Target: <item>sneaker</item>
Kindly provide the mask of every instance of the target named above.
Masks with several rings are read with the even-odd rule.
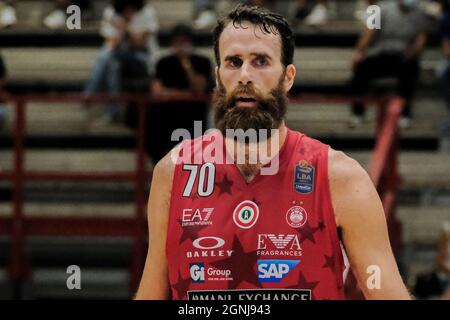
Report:
[[[306,17],[305,22],[308,25],[313,26],[317,26],[325,24],[328,20],[329,16],[327,7],[323,4],[317,4],[313,9],[311,13]]]
[[[206,29],[210,28],[215,25],[217,17],[215,12],[211,10],[205,10],[200,13],[198,17],[194,22],[194,28],[202,30],[202,29]]]
[[[349,120],[348,124],[349,128],[353,129],[361,126],[363,122],[363,117],[361,116],[356,115],[352,115],[350,119]]]
[[[44,26],[50,29],[54,30],[64,28],[66,25],[66,14],[61,10],[56,10],[52,12],[43,20],[43,22]]]
[[[399,120],[399,127],[402,129],[407,129],[411,127],[411,118],[409,117],[401,116]]]
[[[7,5],[0,11],[0,28],[7,28],[17,23],[16,11],[15,11],[14,7]]]

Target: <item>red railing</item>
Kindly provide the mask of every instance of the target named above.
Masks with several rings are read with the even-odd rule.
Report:
[[[398,163],[399,136],[398,125],[399,118],[404,105],[403,99],[396,97],[389,99],[382,99],[378,106],[377,121],[377,138],[375,147],[370,162],[368,171],[382,201],[386,217],[391,245],[395,256],[399,255],[401,248],[402,231],[401,226],[396,216],[396,198],[399,184]],[[350,272],[346,285],[346,296],[350,299],[364,299],[362,292],[358,286],[355,276]]]
[[[145,109],[148,103],[171,101],[207,101],[210,97],[202,96],[151,97],[147,95],[123,95],[114,97],[101,95],[89,98],[89,102],[103,102],[113,100],[134,103],[137,110],[136,147],[135,170],[128,172],[70,172],[26,170],[24,164],[25,156],[26,108],[29,101],[51,103],[86,102],[86,98],[79,94],[62,94],[58,95],[37,95],[6,97],[7,100],[15,104],[15,115],[13,132],[14,148],[14,166],[12,171],[0,171],[0,178],[11,180],[13,192],[13,211],[11,217],[0,217],[0,234],[10,235],[11,241],[11,248],[9,256],[9,274],[14,290],[14,297],[20,298],[22,284],[29,278],[31,266],[25,251],[25,241],[27,236],[121,236],[133,238],[132,260],[130,264],[130,291],[134,292],[139,282],[146,256],[146,225],[145,216],[147,199],[145,189],[151,175],[146,169],[145,138]],[[135,187],[134,214],[131,218],[106,217],[95,213],[86,217],[74,215],[70,217],[50,217],[43,214],[27,217],[24,213],[24,184],[31,181],[100,181],[133,182]],[[397,120],[402,107],[402,101],[396,98],[381,101],[377,98],[366,98],[366,102],[374,102],[379,105],[378,118],[377,143],[373,154],[369,172],[382,199],[388,220],[394,252],[398,252],[399,244],[399,233],[393,232],[400,226],[395,219],[395,206],[398,181],[397,176],[397,154],[398,150],[397,133]],[[350,103],[351,99],[341,96],[309,96],[291,97],[291,102],[304,103]],[[354,279],[348,287],[350,297],[358,297]]]

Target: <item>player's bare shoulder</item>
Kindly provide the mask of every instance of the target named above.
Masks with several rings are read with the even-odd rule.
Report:
[[[354,179],[363,178],[363,176],[367,176],[366,172],[358,162],[341,151],[339,151],[329,148],[328,157],[329,178],[331,183],[339,183],[340,185],[355,182]]]
[[[151,192],[157,193],[167,204],[169,204],[173,181],[176,164],[176,156],[179,152],[180,146],[178,145],[165,155],[155,166],[153,172],[152,184],[152,188]]]
[[[370,200],[374,195],[375,190],[372,181],[364,168],[354,159],[346,155],[344,152],[335,150],[330,148],[328,155],[328,166],[329,172],[328,176],[330,185],[330,190],[337,223],[342,222],[342,215],[349,211],[348,209],[355,206],[355,204],[360,204]]]

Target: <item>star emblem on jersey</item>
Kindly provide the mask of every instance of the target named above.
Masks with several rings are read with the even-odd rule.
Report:
[[[286,220],[289,225],[293,228],[297,228],[301,227],[306,223],[307,219],[307,213],[305,209],[303,207],[299,206],[293,206],[287,211],[286,216]]]
[[[301,236],[300,242],[301,244],[305,241],[308,240],[312,242],[313,244],[317,243],[315,241],[314,235],[318,230],[319,232],[319,228],[316,227],[316,228],[310,226],[309,222],[307,222],[302,228],[298,228],[296,229],[299,234],[300,232]]]
[[[240,228],[244,229],[248,229],[254,226],[257,221],[259,217],[259,209],[258,205],[254,202],[249,200],[245,200],[238,204],[235,209],[233,213],[233,220],[236,225]]]
[[[179,242],[180,246],[185,240],[189,239],[193,242],[197,237],[198,239],[198,233],[203,229],[209,226],[207,225],[195,225],[184,227],[182,219],[178,219],[178,224],[182,227],[183,231],[180,239]]]
[[[180,300],[186,297],[187,290],[189,287],[191,282],[191,278],[189,278],[183,279],[181,274],[179,270],[178,273],[178,278],[177,283],[174,284],[173,287],[175,291],[176,291],[178,296],[177,298]]]
[[[228,289],[236,289],[242,282],[246,282],[255,286],[258,287],[258,281],[257,272],[255,272],[256,268],[257,259],[258,259],[256,251],[252,251],[248,252],[244,250],[244,246],[235,234],[233,241],[232,249],[233,255],[229,257],[211,263],[212,266],[219,269],[227,269],[231,270],[235,274],[239,274],[240,276],[233,277],[233,280],[228,281]]]
[[[223,194],[224,193],[228,193],[229,195],[233,195],[232,194],[231,188],[234,182],[231,179],[230,181],[225,173],[221,181],[215,183],[215,184],[219,189],[219,196]]]
[[[323,264],[322,268],[328,268],[332,270],[334,270],[335,265],[335,261],[333,256],[324,255],[325,261],[324,266]]]

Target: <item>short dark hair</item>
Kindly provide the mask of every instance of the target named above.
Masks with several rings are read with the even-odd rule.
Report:
[[[124,13],[125,9],[130,7],[137,11],[141,10],[143,8],[144,4],[144,0],[113,0],[113,7],[115,12],[120,15]]]
[[[242,26],[243,21],[247,21],[255,25],[259,26],[262,32],[265,33],[280,34],[282,48],[281,57],[281,62],[286,66],[293,63],[293,59],[295,44],[294,34],[288,22],[282,15],[269,11],[268,9],[257,6],[250,6],[240,4],[223,18],[219,19],[213,33],[214,49],[215,57],[217,65],[220,65],[219,43],[219,39],[225,27],[231,22],[234,26]]]
[[[188,25],[182,24],[177,24],[171,29],[170,36],[171,41],[172,41],[177,37],[185,37],[192,41],[193,39],[193,32],[192,28]]]

